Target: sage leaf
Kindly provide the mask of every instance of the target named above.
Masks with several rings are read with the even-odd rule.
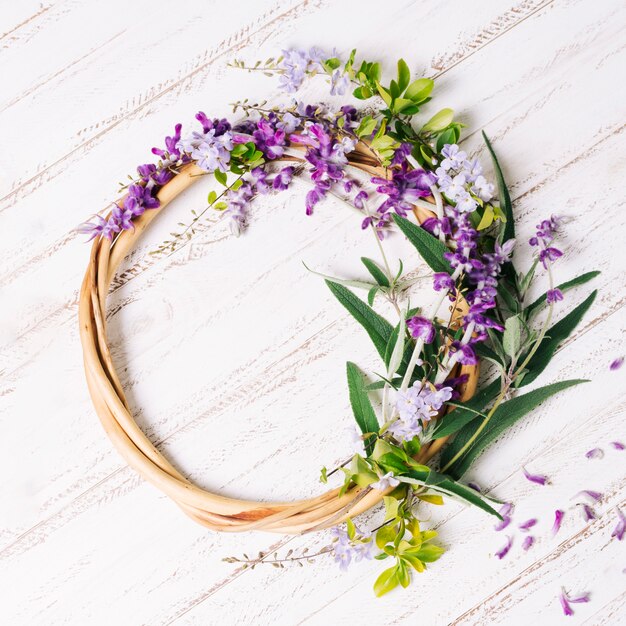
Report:
[[[392,334],[396,339],[393,345],[392,351],[387,362],[387,378],[391,379],[402,363],[404,354],[406,330],[406,323],[405,314],[402,313],[399,326],[394,331]]]
[[[590,281],[601,273],[600,271],[590,271],[579,276],[573,279],[560,284],[556,288],[563,292]],[[532,314],[537,308],[542,306],[546,302],[547,295],[546,292],[525,308],[528,315]]]
[[[573,331],[580,322],[597,295],[597,291],[593,291],[584,301],[558,322],[548,329],[545,337],[535,353],[527,365],[528,372],[520,386],[524,386],[534,381],[537,377],[547,366],[559,346]]]
[[[342,279],[321,273],[311,269],[305,264],[307,263],[302,262],[305,268],[311,273],[333,282],[339,284],[346,286],[361,289],[370,290],[373,288],[377,288],[375,284],[364,281],[347,279]]]
[[[505,323],[505,329],[502,340],[503,347],[506,354],[513,359],[517,356],[521,346],[522,340],[522,332],[523,326],[519,316],[515,315],[507,319]]]
[[[379,285],[385,287],[390,287],[389,279],[382,270],[373,260],[366,257],[361,257],[361,260],[369,272]]]
[[[399,59],[397,64],[398,74],[398,86],[400,93],[404,92],[410,81],[410,70],[407,64],[403,59]]]
[[[363,375],[358,366],[351,362],[347,362],[347,374],[349,394],[350,401],[355,420],[360,429],[363,434],[372,433],[377,433],[380,427],[374,410],[368,396],[364,381]],[[372,453],[376,437],[374,436],[366,437],[365,444],[365,448],[368,455]]]
[[[325,280],[326,283],[331,291],[339,301],[366,331],[371,339],[380,357],[384,359],[387,344],[393,330],[392,326],[386,319],[379,315],[349,290],[343,286],[330,280]]]
[[[443,256],[448,250],[445,244],[420,227],[408,220],[394,214],[393,218],[395,222],[424,260],[435,272],[444,272],[450,274],[454,273],[451,266]]]
[[[506,219],[503,231],[503,241],[507,241],[515,237],[514,217],[513,215],[511,198],[499,163],[490,141],[483,130],[482,134],[488,150],[491,156],[494,168],[499,194],[499,199],[500,207],[504,212]]]
[[[574,379],[554,383],[513,398],[501,404],[470,447],[447,471],[454,479],[459,479],[468,469],[481,452],[507,429],[550,397],[568,388],[589,381],[578,379]],[[462,449],[484,422],[484,417],[467,424],[456,436],[452,444],[446,447],[442,456],[441,463],[444,468]]]

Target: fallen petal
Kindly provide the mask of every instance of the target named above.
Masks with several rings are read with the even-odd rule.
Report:
[[[586,593],[576,598],[572,598],[568,596],[568,601],[571,603],[586,603],[590,601],[590,593]]]
[[[509,551],[512,545],[513,541],[513,540],[512,536],[508,536],[506,544],[497,552],[496,553],[497,558],[501,559],[504,558]]]
[[[518,528],[523,531],[527,531],[528,530],[537,524],[538,520],[536,518],[532,518],[520,524],[519,524]]]
[[[609,444],[614,448],[614,449],[622,451],[626,449],[626,447],[623,443],[616,441],[614,441]]]
[[[483,492],[482,491],[481,488],[477,483],[473,482],[469,482],[468,481],[467,486],[476,491],[479,493]]]
[[[603,458],[604,454],[603,450],[599,448],[594,448],[585,453],[586,458],[591,459],[596,459]]]
[[[529,481],[543,486],[549,482],[546,476],[540,475],[533,475],[528,472],[525,468],[522,468],[524,475]]]
[[[561,527],[562,522],[564,515],[564,511],[560,510],[556,510],[555,513],[555,518],[554,523],[552,528],[552,532],[553,536],[557,534],[559,531]]]
[[[564,615],[569,616],[573,615],[573,612],[570,606],[567,598],[564,592],[562,591],[559,597],[560,602],[563,610]]]
[[[610,364],[610,369],[611,371],[615,371],[621,368],[624,362],[624,357],[620,357],[616,359]]]
[[[570,499],[577,499],[581,497],[586,497],[591,501],[596,503],[600,501],[603,497],[601,493],[591,490],[582,490],[576,494]]]
[[[522,545],[523,550],[526,551],[531,548],[534,543],[535,539],[532,535],[529,535],[525,537],[525,538]]]
[[[585,521],[591,521],[597,519],[597,516],[595,512],[589,505],[585,504],[581,504],[580,506],[582,507],[583,514]]]
[[[511,518],[507,515],[503,515],[502,520],[501,520],[494,526],[494,530],[499,531],[500,531],[507,527],[511,522]]]
[[[612,533],[611,537],[616,537],[620,541],[622,540],[626,531],[626,518],[619,508],[616,509],[619,520],[617,525]]]

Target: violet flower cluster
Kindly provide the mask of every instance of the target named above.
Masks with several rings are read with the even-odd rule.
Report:
[[[550,219],[544,220],[538,225],[535,235],[528,240],[530,245],[537,248],[538,252],[538,258],[544,267],[549,270],[555,261],[562,256],[563,252],[554,246],[553,242],[561,222],[561,218],[553,215]],[[556,288],[550,288],[546,294],[546,300],[550,305],[563,300],[563,295],[560,289]]]
[[[354,541],[350,539],[346,530],[337,526],[331,528],[331,533],[334,539],[333,549],[332,552],[335,560],[339,565],[341,570],[345,571],[353,560],[357,563],[363,559],[373,559],[375,544],[372,540],[369,540],[369,536],[363,536],[361,541]]]

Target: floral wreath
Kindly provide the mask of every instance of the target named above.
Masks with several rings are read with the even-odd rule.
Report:
[[[80,297],[80,324],[88,388],[105,430],[128,464],[170,497],[194,520],[216,531],[262,530],[294,534],[332,527],[333,542],[317,554],[331,554],[342,567],[366,557],[392,561],[373,584],[377,596],[410,583],[412,571],[422,572],[445,551],[433,541],[437,532],[420,528],[420,503],[441,505],[444,495],[478,507],[499,519],[497,529],[509,524],[511,505],[499,502],[461,478],[483,450],[505,430],[553,394],[586,381],[562,380],[520,395],[518,391],[536,379],[593,302],[595,292],[556,323],[551,322],[564,293],[599,274],[593,271],[555,286],[553,266],[563,253],[554,245],[562,220],[554,216],[541,222],[529,243],[535,250],[533,265],[522,272],[512,264],[515,230],[511,199],[496,156],[486,134],[484,140],[492,159],[497,189],[486,179],[479,160],[471,160],[458,144],[463,126],[446,107],[423,123],[420,110],[430,101],[434,83],[430,78],[413,79],[404,59],[397,62],[397,77],[384,86],[380,62],[355,62],[355,50],[344,60],[315,48],[308,52],[294,49],[250,67],[236,60],[233,67],[277,76],[287,93],[295,93],[307,76],[322,75],[329,79],[332,95],[344,95],[349,88],[356,99],[373,103],[367,110],[347,105],[336,108],[298,103],[282,108],[242,101],[233,106],[245,118],[234,124],[197,113],[198,128],[185,136],[179,123],[163,148],[152,148],[159,162],[141,165],[111,210],[78,227],[94,241]],[[257,196],[286,190],[297,179],[312,185],[304,200],[307,216],[329,195],[339,196],[359,216],[362,230],[371,231],[380,262],[363,257],[371,282],[324,277],[331,292],[364,329],[382,360],[384,372],[371,381],[353,362],[346,363],[349,397],[357,427],[355,454],[334,470],[321,470],[321,482],[343,473],[343,483],[318,497],[296,502],[256,502],[227,498],[196,487],[160,453],[134,422],[109,351],[106,330],[106,297],[117,268],[155,216],[184,189],[211,173],[223,189],[209,193],[208,206],[155,252],[173,252],[186,244],[208,209],[221,211],[237,236],[248,226],[247,206]],[[433,272],[434,302],[412,309],[406,297],[413,281],[404,272],[402,260],[394,270],[384,251],[384,242],[395,230],[407,238]],[[382,501],[385,509],[383,521],[374,529],[357,528],[351,519]],[[307,553],[282,560],[262,553],[257,559],[228,557],[228,561],[253,565],[311,558]],[[527,294],[540,269],[549,286],[542,296],[529,303]],[[398,317],[392,323],[373,309],[377,298],[390,302]],[[479,362],[488,365],[492,376],[479,384]],[[502,559],[512,544],[511,537],[496,555]],[[542,485],[546,478],[525,473],[528,479]],[[367,299],[360,299],[351,289],[364,289]],[[524,550],[533,544],[533,536],[526,534]],[[534,522],[530,519],[522,529],[528,533]],[[583,601],[564,596],[566,602]]]

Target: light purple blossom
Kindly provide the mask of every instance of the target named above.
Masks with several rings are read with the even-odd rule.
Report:
[[[513,543],[513,538],[512,536],[508,536],[506,542],[502,548],[496,552],[495,556],[500,560],[504,558],[511,548]]]
[[[279,66],[282,72],[279,81],[280,87],[289,93],[294,93],[301,85],[306,75],[307,74],[323,70],[322,62],[327,56],[321,49],[314,47],[307,51],[295,48],[283,50],[282,53],[283,58]]]
[[[102,235],[105,228],[108,222],[103,217],[99,215],[94,215],[94,221],[89,222],[89,221],[81,223],[76,229],[78,233],[89,235],[88,241],[90,241],[97,237]]]
[[[559,531],[561,527],[564,515],[564,511],[560,510],[556,510],[555,512],[555,516],[554,523],[552,529],[552,535],[555,536]]]
[[[438,272],[433,275],[433,286],[435,291],[448,290],[454,290],[455,286],[455,282],[449,274],[442,272]]]
[[[590,450],[585,453],[585,457],[588,459],[600,459],[604,457],[604,453],[602,449],[597,447]]]
[[[535,542],[535,538],[531,535],[527,535],[524,539],[522,545],[523,550],[526,551],[530,549],[534,543]]]
[[[128,210],[134,218],[135,217],[142,215],[146,209],[154,209],[160,206],[159,200],[153,196],[154,187],[150,188],[137,184],[131,184],[128,190],[128,194],[124,201],[124,208]]]
[[[435,337],[435,329],[431,320],[420,316],[414,316],[406,320],[407,327],[410,333],[413,338],[421,338],[425,344],[429,344],[433,342]]]
[[[371,182],[376,185],[377,192],[388,197],[376,210],[384,220],[389,221],[391,210],[404,218],[412,209],[416,200],[432,195],[431,187],[435,184],[435,176],[431,173],[421,169],[409,170],[406,161],[402,166],[392,170],[392,179],[377,177],[372,177]]]
[[[289,166],[281,169],[279,173],[274,177],[272,186],[276,190],[281,191],[287,189],[291,183],[295,169],[291,166]]]
[[[371,487],[380,491],[384,491],[391,488],[396,487],[401,482],[394,476],[393,472],[388,472],[379,478],[379,480],[371,484]]]
[[[212,172],[219,170],[225,173],[228,171],[230,159],[230,151],[233,147],[231,134],[227,132],[219,136],[215,136],[215,129],[211,129],[209,132],[204,134],[203,140],[199,142],[197,146],[192,148],[191,156],[196,162],[198,166],[205,171]]]
[[[610,536],[617,538],[618,542],[622,540],[626,531],[626,518],[620,509],[616,507],[616,511],[618,516],[618,523]]]
[[[546,294],[546,300],[548,304],[553,304],[559,301],[563,301],[563,295],[560,289],[557,288],[553,289],[549,289]]]
[[[523,473],[527,480],[536,484],[545,485],[549,482],[547,477],[542,475],[535,475],[531,474],[524,468],[522,468]]]
[[[331,78],[331,89],[330,91],[331,95],[344,95],[350,86],[350,79],[347,73],[340,69],[337,69],[332,73]]]

